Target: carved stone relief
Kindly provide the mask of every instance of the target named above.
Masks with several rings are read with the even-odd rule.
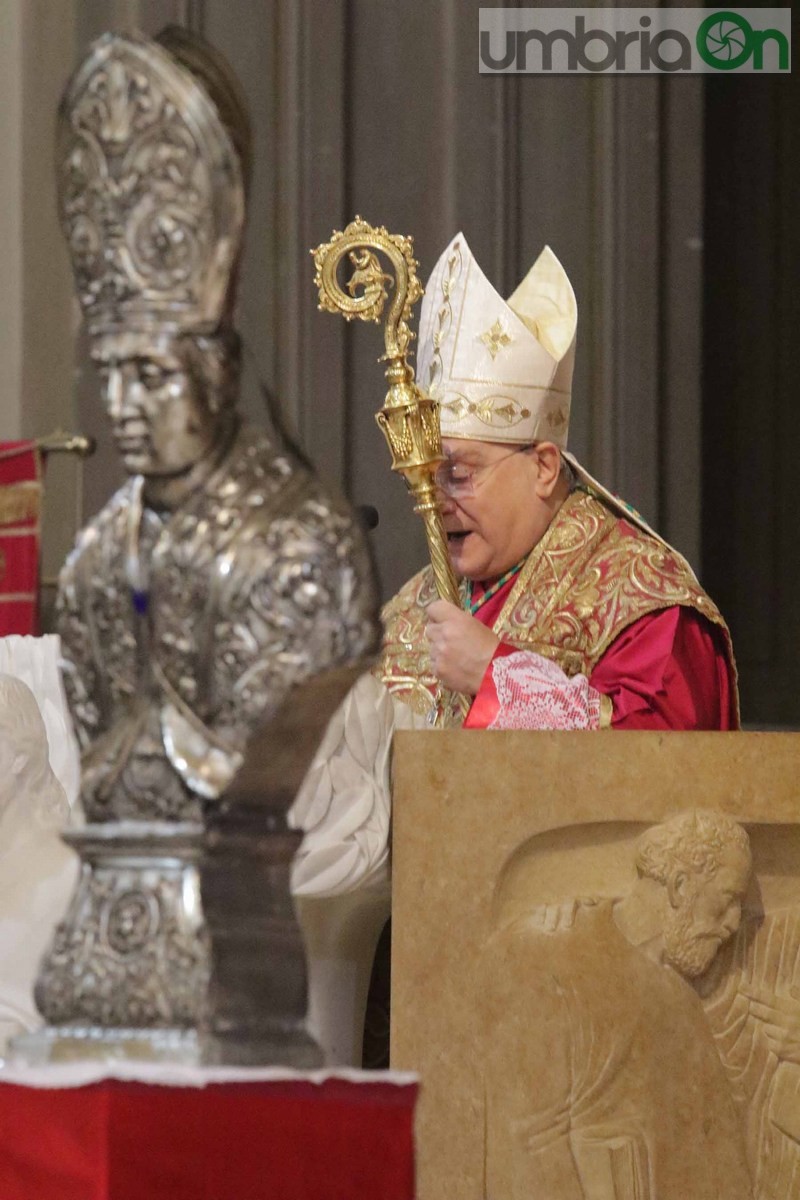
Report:
[[[688,812],[651,828],[637,840],[635,883],[617,898],[590,898],[527,913],[488,939],[484,957],[485,1011],[490,1023],[484,1033],[487,1140],[486,1153],[487,1195],[500,1198],[585,1196],[586,1200],[678,1200],[689,1195],[748,1200],[751,1192],[743,1139],[713,1035],[691,981],[703,975],[738,924],[751,869],[749,840],[741,825],[717,812]]]
[[[583,734],[443,734],[433,754],[416,734],[399,735],[395,751],[392,1067],[421,1071],[423,1084],[419,1121],[419,1195],[428,1200],[444,1192],[460,1200],[768,1200],[800,1198],[800,823],[796,822],[797,735],[681,734],[602,738]]]
[[[701,983],[700,992],[744,1132],[747,1155],[757,1200],[800,1195],[800,906],[796,905],[766,914],[747,914],[731,944]]]

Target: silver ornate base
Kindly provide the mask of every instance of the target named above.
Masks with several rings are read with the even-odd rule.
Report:
[[[204,1022],[210,970],[210,951],[201,904],[199,863],[203,841],[203,826],[194,823],[110,822],[66,831],[62,837],[81,857],[81,872],[71,904],[41,965],[35,988],[36,1004],[51,1028],[192,1029]]]
[[[306,979],[302,943],[289,896],[288,870],[299,837],[274,822],[259,838],[243,837],[239,827],[230,836],[195,823],[111,822],[68,831],[63,836],[81,857],[81,872],[70,907],[40,968],[35,990],[36,1003],[47,1023],[42,1030],[15,1038],[8,1051],[11,1062],[35,1064],[78,1059],[170,1061],[199,1065],[280,1065],[309,1070],[323,1065],[321,1051],[305,1029]]]
[[[7,1062],[12,1065],[38,1066],[55,1063],[93,1060],[107,1062],[131,1061],[176,1063],[193,1066],[254,1066],[277,1064],[299,1070],[315,1070],[324,1064],[317,1043],[301,1028],[255,1042],[251,1040],[244,1044],[236,1040],[228,1042],[191,1030],[162,1028],[153,1030],[83,1028],[66,1026],[62,1028],[45,1027],[40,1030],[15,1037],[8,1048]]]
[[[194,1031],[171,1029],[148,1030],[140,1029],[124,1029],[106,1030],[95,1027],[66,1027],[60,1028],[45,1027],[40,1030],[16,1037],[10,1044],[7,1061],[13,1065],[23,1064],[34,1066],[66,1061],[87,1060],[118,1061],[122,1060],[155,1061],[199,1065],[202,1059],[199,1039]]]

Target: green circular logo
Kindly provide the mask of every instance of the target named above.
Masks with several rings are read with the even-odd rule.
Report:
[[[696,37],[697,50],[706,64],[718,70],[732,70],[741,66],[750,58],[753,47],[753,29],[747,20],[738,13],[730,11],[721,11],[712,14],[703,20],[698,29]]]

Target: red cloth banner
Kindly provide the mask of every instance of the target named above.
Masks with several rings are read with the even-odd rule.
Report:
[[[110,1079],[80,1087],[44,1088],[0,1083],[0,1197],[4,1200],[232,1200],[414,1200],[413,1119],[417,1085],[329,1078],[320,1083],[302,1080],[217,1083],[203,1087],[167,1086]]]
[[[12,634],[30,635],[38,633],[38,606],[41,516],[43,485],[40,453],[33,441],[0,443],[0,637]]]

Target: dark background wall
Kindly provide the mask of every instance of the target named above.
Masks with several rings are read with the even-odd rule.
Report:
[[[729,616],[737,652],[745,714],[767,724],[800,722],[800,515],[797,474],[800,445],[800,344],[797,297],[800,179],[796,88],[788,79],[771,76],[753,80],[713,78],[707,83],[705,110],[705,253],[703,385],[704,457],[702,509],[705,581]]]
[[[249,349],[243,406],[254,421],[268,422],[257,382],[260,376],[279,397],[285,419],[326,478],[381,512],[374,542],[384,593],[388,595],[425,560],[423,535],[400,482],[389,475],[386,450],[372,418],[384,395],[379,331],[317,312],[308,250],[356,215],[414,237],[423,280],[450,238],[461,228],[488,276],[501,291],[510,292],[547,241],[574,280],[580,315],[570,446],[593,472],[633,503],[692,561],[732,622],[741,658],[744,714],[750,721],[799,723],[800,577],[792,473],[799,424],[787,390],[796,373],[794,278],[797,260],[796,171],[789,117],[792,79],[480,77],[477,59],[478,4],[472,0],[99,0],[76,0],[76,56],[103,29],[137,26],[153,34],[170,19],[198,29],[226,54],[242,80],[252,111],[257,151],[240,308],[240,326]],[[100,436],[101,449],[86,474],[86,510],[102,504],[118,477],[90,368],[79,350],[78,418],[81,428]]]

